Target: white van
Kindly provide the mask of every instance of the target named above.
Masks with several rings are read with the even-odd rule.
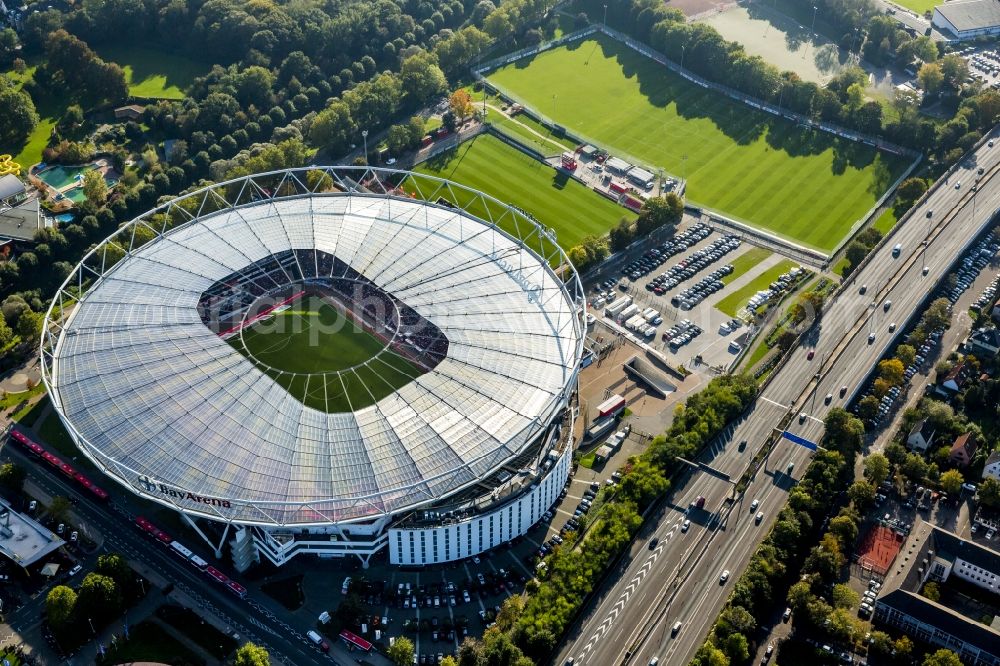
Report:
[[[314,630],[310,630],[305,633],[311,643],[323,652],[327,652],[329,649],[329,645],[323,638],[323,637]]]
[[[671,630],[671,634],[672,636],[676,636],[679,632],[682,626],[682,622],[681,621],[677,621],[673,626]]]
[[[895,257],[899,257],[901,252],[901,244],[897,243],[893,248],[892,252],[892,256]]]

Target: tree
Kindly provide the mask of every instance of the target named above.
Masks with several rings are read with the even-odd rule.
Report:
[[[947,649],[940,649],[932,654],[926,655],[922,666],[962,666],[962,661],[955,653]]]
[[[636,462],[622,479],[619,485],[619,491],[623,497],[635,502],[641,511],[669,488],[669,483],[661,469],[648,460],[641,459]]]
[[[116,553],[110,553],[99,556],[96,564],[95,571],[112,579],[118,586],[122,587],[131,580],[133,576],[132,571],[127,562],[122,556]]]
[[[357,126],[352,117],[350,110],[346,104],[339,100],[335,100],[325,109],[316,115],[310,129],[310,139],[313,144],[326,148],[333,152],[341,152],[347,149],[357,132]]]
[[[398,637],[387,650],[386,654],[390,661],[397,666],[410,666],[413,660],[415,649],[413,642],[409,639],[405,637]]]
[[[867,456],[864,460],[865,477],[876,486],[880,485],[888,478],[890,465],[888,460],[884,454],[876,452]]]
[[[873,420],[878,414],[879,408],[880,406],[879,399],[872,395],[867,395],[858,402],[858,416],[865,421]]]
[[[61,127],[68,129],[72,129],[84,123],[84,116],[82,108],[77,104],[72,104],[67,107],[60,121]]]
[[[637,234],[644,235],[655,229],[670,225],[676,225],[680,220],[683,213],[683,201],[675,194],[671,192],[664,196],[650,197],[643,203],[637,223]]]
[[[995,508],[1000,508],[1000,481],[988,476],[978,487],[977,492],[980,501],[988,506]]]
[[[908,453],[900,469],[901,473],[913,482],[921,482],[926,478],[928,471],[928,463],[919,455],[915,453]]]
[[[913,642],[908,636],[903,635],[894,642],[894,649],[897,657],[900,661],[905,662],[913,652]]]
[[[635,230],[634,225],[628,218],[622,218],[609,232],[610,247],[615,252],[623,250],[630,245],[635,236]]]
[[[945,298],[938,298],[932,302],[922,316],[922,322],[928,330],[944,329],[949,326],[951,318],[951,306],[949,301]]]
[[[46,611],[48,622],[55,628],[65,628],[69,623],[72,617],[77,601],[77,595],[75,591],[69,587],[62,585],[58,585],[50,590],[46,597]]]
[[[26,473],[22,467],[11,462],[7,462],[0,466],[0,485],[6,490],[15,494],[22,492]]]
[[[901,344],[896,349],[896,357],[901,361],[904,366],[908,366],[914,363],[916,355],[916,350],[912,345],[906,344]]]
[[[945,56],[938,61],[944,82],[952,91],[957,93],[969,75],[968,63],[962,57],[957,54],[952,53]]]
[[[917,177],[912,177],[902,182],[897,190],[897,198],[902,199],[908,202],[907,208],[927,191],[928,187],[927,181],[923,178]]]
[[[927,94],[932,95],[940,90],[944,82],[945,78],[940,65],[936,63],[924,63],[918,72],[917,76],[919,84]]]
[[[444,92],[447,88],[447,81],[443,72],[438,64],[438,57],[433,53],[421,50],[417,53],[406,58],[402,63],[400,74],[404,93],[418,104],[422,103]]]
[[[829,521],[829,533],[835,535],[839,540],[842,552],[850,550],[858,534],[858,527],[856,522],[850,517],[846,515],[840,515]]]
[[[251,66],[241,72],[237,82],[237,97],[244,106],[252,104],[260,108],[268,106],[271,100],[271,89],[274,83],[274,77],[270,70],[260,66]]]
[[[234,666],[270,666],[269,652],[263,647],[249,642],[240,647],[235,654],[234,662]],[[404,638],[399,639],[400,640],[409,640]]]
[[[921,592],[921,595],[930,600],[936,602],[940,600],[940,589],[937,583],[933,582],[927,582],[924,586]]]
[[[776,345],[780,350],[785,351],[789,350],[795,342],[797,336],[795,332],[786,328],[777,336]]]
[[[829,411],[824,419],[825,433],[824,438],[828,447],[841,452],[856,452],[860,449],[864,432],[863,423],[841,407],[834,407]]]
[[[449,96],[449,109],[453,115],[459,119],[463,120],[472,114],[474,110],[471,95],[464,89],[457,89]]]
[[[749,647],[747,637],[740,633],[733,633],[726,638],[724,644],[724,650],[729,658],[731,663],[744,663],[749,660]]]
[[[963,475],[957,470],[952,469],[944,472],[939,479],[942,488],[950,496],[957,496],[964,481]]]
[[[121,594],[113,579],[98,573],[88,573],[81,584],[77,602],[79,612],[84,616],[95,616],[103,619],[111,617],[120,611],[121,601]]]
[[[872,483],[862,480],[853,483],[848,489],[848,496],[857,508],[861,509],[870,506],[874,501],[876,493],[876,488]]]
[[[0,108],[4,109],[0,116],[0,144],[17,144],[24,140],[35,128],[39,121],[39,117],[31,97],[25,92],[14,88],[12,83],[5,76],[0,76]]]
[[[903,383],[905,368],[902,362],[896,358],[881,361],[878,367],[880,377],[893,386],[897,386]]]
[[[43,318],[43,314],[27,310],[19,317],[17,325],[17,331],[22,340],[26,342],[33,342],[37,340],[41,332]]]
[[[87,199],[98,206],[102,206],[107,202],[108,188],[103,174],[95,168],[84,173],[83,178],[83,192]]]
[[[391,154],[395,155],[399,155],[406,151],[410,146],[411,135],[406,125],[397,124],[390,127],[387,133],[386,140],[387,146]]]
[[[851,589],[848,585],[838,583],[833,586],[832,595],[831,594],[832,603],[835,608],[851,608],[857,605],[859,601],[859,595]]]

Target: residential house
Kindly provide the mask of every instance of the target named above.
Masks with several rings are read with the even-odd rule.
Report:
[[[965,467],[970,464],[975,454],[977,448],[977,444],[971,432],[967,432],[956,439],[951,448],[949,456],[949,462],[960,467]]]
[[[958,363],[945,375],[943,379],[940,379],[937,385],[938,392],[950,397],[960,392],[963,388],[966,382],[964,363]]]
[[[973,354],[980,358],[991,358],[997,355],[1000,350],[1000,330],[992,326],[973,331],[967,343],[967,349]]]
[[[983,470],[982,477],[984,479],[991,478],[1000,481],[1000,449],[991,453],[987,459]]]
[[[145,109],[145,106],[134,104],[116,108],[114,112],[116,120],[123,120],[121,119],[137,121],[141,119]]]
[[[911,450],[923,453],[926,452],[933,442],[935,431],[926,419],[921,419],[912,428],[907,438],[907,445]]]

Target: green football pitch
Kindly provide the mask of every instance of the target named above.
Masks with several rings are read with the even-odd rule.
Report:
[[[799,243],[830,252],[906,168],[907,160],[760,112],[691,83],[617,41],[601,36],[562,46],[502,67],[489,75],[490,81],[546,116],[616,153],[688,179],[687,196],[691,201],[729,215]]]
[[[623,217],[634,218],[634,214],[596,193],[554,168],[512,147],[490,134],[482,134],[417,166],[414,171],[447,179],[485,193],[530,213],[544,226],[556,230],[558,244],[566,250],[579,243],[583,237],[591,234],[602,236]],[[472,214],[486,220],[499,219],[501,206],[488,207],[470,194],[465,200],[453,201]],[[429,182],[420,182],[420,195],[430,197],[434,192]],[[462,199],[462,192],[454,190],[454,196],[442,190],[435,195]],[[508,224],[500,223],[501,228],[512,232]]]
[[[288,308],[256,322],[228,340],[232,346],[250,359],[301,402],[321,411],[334,413],[352,411],[369,406],[400,388],[423,373],[422,369],[388,348],[381,340],[351,322],[335,308],[316,296],[307,296],[294,303]]]

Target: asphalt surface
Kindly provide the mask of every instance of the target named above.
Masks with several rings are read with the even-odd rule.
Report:
[[[74,512],[105,535],[104,549],[109,552],[118,552],[130,559],[141,561],[198,601],[201,606],[229,624],[241,637],[241,641],[252,641],[267,648],[273,663],[315,665],[354,664],[354,656],[319,653],[306,639],[304,633],[309,627],[293,626],[297,620],[275,603],[264,597],[241,600],[219,586],[213,585],[208,577],[172,555],[169,550],[147,538],[133,524],[134,517],[125,506],[114,502],[105,505],[92,501],[67,482],[14,446],[5,446],[5,454],[21,461],[30,478],[54,495],[61,495],[75,500]],[[7,616],[5,620],[20,632],[40,623],[46,588],[37,597]],[[332,653],[343,651],[339,641],[330,640]],[[70,658],[66,664],[82,663]],[[205,558],[209,553],[199,552]]]
[[[1000,145],[993,149],[984,145],[946,178],[937,183],[919,209],[896,230],[826,309],[818,335],[795,350],[787,363],[778,371],[743,419],[729,426],[697,459],[717,472],[692,471],[675,484],[671,504],[652,517],[617,571],[613,572],[585,611],[556,658],[560,666],[573,656],[576,665],[646,664],[655,656],[661,664],[687,664],[708,633],[730,590],[786,500],[786,494],[807,466],[812,451],[780,438],[742,497],[732,502],[734,483],[747,468],[754,453],[761,450],[776,427],[785,426],[795,434],[815,442],[822,438],[824,414],[833,406],[845,406],[894,340],[887,326],[896,322],[898,334],[973,239],[1000,206]],[[691,510],[691,528],[685,533],[679,530],[686,509],[699,495],[708,498],[704,510]],[[757,499],[765,517],[757,526],[749,503]],[[971,190],[979,167],[985,168],[976,193]],[[722,570],[731,571],[728,583],[719,583]],[[653,551],[647,545],[653,535],[661,540]],[[892,258],[892,248],[900,243],[900,257]],[[674,637],[671,630],[676,621],[683,624]],[[795,466],[791,476],[785,473],[792,462]],[[860,285],[867,285],[866,294],[860,294]]]

